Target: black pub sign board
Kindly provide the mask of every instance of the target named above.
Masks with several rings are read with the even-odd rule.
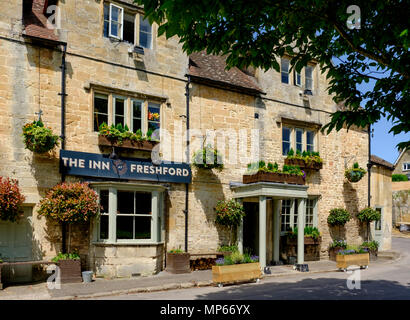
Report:
[[[163,162],[158,165],[144,159],[124,158],[110,159],[109,155],[89,153],[65,150],[60,150],[60,169],[67,175],[117,179],[132,180],[140,180],[161,182],[190,183],[192,179],[192,173],[189,164],[185,163]]]

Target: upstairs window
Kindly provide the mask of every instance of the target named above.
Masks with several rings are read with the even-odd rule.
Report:
[[[282,130],[282,145],[283,155],[287,155],[291,147],[291,129],[287,127],[283,127]]]
[[[299,73],[295,70],[294,71],[294,85],[298,86],[302,86],[301,74]]]
[[[148,20],[141,14],[124,10],[124,8],[114,4],[104,3],[104,28],[103,33],[104,37],[109,37],[148,49],[152,49],[152,27]]]
[[[103,122],[108,123],[108,97],[107,95],[99,94],[95,94],[94,97],[94,131],[98,131],[99,127]]]
[[[281,61],[281,82],[284,83],[288,84],[289,82],[289,60],[285,58],[282,58]]]
[[[300,151],[301,153],[303,150],[303,129],[297,128],[295,129],[296,135],[296,150]]]
[[[113,124],[116,125],[120,124],[123,126],[127,123],[125,122],[126,114],[126,101],[124,98],[120,97],[113,97],[113,101],[114,111],[113,110],[114,115],[113,120]]]
[[[142,124],[142,108],[143,102],[139,100],[132,100],[132,126],[130,129],[135,133],[139,130],[143,131]]]
[[[306,151],[314,152],[314,132],[312,131],[307,130],[306,133]]]
[[[124,20],[123,13],[123,8],[120,7],[113,4],[110,4],[110,10],[109,23],[110,21],[109,28],[109,36],[114,38],[121,39],[123,38],[123,18]]]
[[[313,89],[313,67],[311,66],[307,66],[305,69],[305,89],[308,90],[312,91]]]
[[[403,163],[403,171],[409,171],[410,169],[410,163]]]

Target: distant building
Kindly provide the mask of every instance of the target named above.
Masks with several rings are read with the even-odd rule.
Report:
[[[397,159],[394,164],[394,169],[393,174],[402,174],[407,175],[410,181],[410,150],[406,150],[408,151],[403,150]]]

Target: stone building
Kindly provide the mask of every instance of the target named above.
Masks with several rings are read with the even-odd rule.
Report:
[[[336,236],[327,223],[328,210],[337,207],[346,208],[354,215],[367,204],[367,177],[356,183],[348,183],[344,177],[345,168],[356,162],[365,168],[368,157],[368,136],[366,130],[353,128],[325,135],[320,129],[338,107],[326,91],[327,83],[326,77],[313,62],[299,74],[289,71],[289,59],[281,58],[281,72],[233,68],[227,71],[222,57],[197,53],[187,57],[176,38],[156,37],[157,26],[144,19],[143,10],[130,0],[83,0],[79,1],[9,0],[0,13],[0,134],[1,156],[0,175],[17,179],[26,199],[24,204],[25,220],[18,225],[0,221],[1,254],[11,260],[48,260],[62,249],[62,232],[59,224],[38,216],[38,204],[49,188],[63,181],[88,181],[98,192],[104,209],[99,219],[90,225],[69,226],[66,239],[68,250],[78,249],[82,258],[83,269],[93,269],[98,275],[123,276],[155,273],[165,268],[165,251],[178,248],[194,253],[213,252],[228,240],[227,232],[216,226],[214,208],[218,200],[235,198],[243,202],[247,214],[239,231],[239,248],[247,248],[260,255],[262,266],[288,259],[281,252],[281,239],[292,227],[308,225],[317,227],[323,235],[317,256],[327,260],[329,244]],[[131,130],[166,129],[167,137],[161,136],[158,153],[165,159],[177,164],[168,172],[189,172],[179,180],[169,174],[162,179],[144,172],[152,167],[151,153],[143,150],[113,150],[125,162],[133,158],[145,171],[131,177],[131,168],[126,175],[99,174],[72,169],[79,160],[94,159],[109,161],[113,151],[99,144],[98,126],[102,123],[127,125]],[[323,169],[307,174],[305,185],[257,183],[252,185],[241,184],[249,162],[260,159],[282,165],[290,149],[318,151],[323,159]],[[63,137],[60,149],[43,155],[34,154],[25,148],[21,134],[23,125],[37,118],[41,109],[44,124]],[[201,146],[203,136],[208,132],[206,143],[212,143],[225,134],[225,141],[234,140],[224,149],[218,147],[225,157],[223,170],[202,170],[187,166],[185,135],[188,121],[190,130],[189,159]],[[346,225],[345,237],[350,244],[361,244],[364,235],[355,218]],[[31,269],[16,269],[14,281],[30,278]],[[55,13],[46,9],[57,4],[57,20],[52,20]],[[236,159],[230,157],[229,148],[235,150]],[[297,261],[303,262],[304,256],[300,250]]]
[[[403,174],[407,176],[410,181],[410,150],[402,150],[399,155],[394,164],[394,169],[393,174]]]

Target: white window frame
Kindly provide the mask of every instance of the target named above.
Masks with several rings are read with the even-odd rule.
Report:
[[[140,43],[140,41],[141,27],[140,29],[141,21],[146,17],[142,14],[138,14],[138,20],[137,35],[136,34],[137,39],[136,44],[137,42],[138,46],[142,47]],[[149,44],[148,48],[144,47],[142,48],[147,49],[152,49],[153,45],[153,25],[150,24],[151,32],[151,40]]]
[[[289,224],[291,230],[296,226],[295,221],[295,199],[284,199],[281,201],[281,205],[280,218],[281,216],[280,231],[281,235],[285,235],[289,231],[283,230],[283,226],[286,226],[286,222],[284,225],[282,222],[283,216],[284,218],[283,211],[283,207],[284,201],[290,201],[290,205]],[[296,216],[297,218],[297,213]]]
[[[410,171],[410,163],[406,162],[404,162],[402,168],[403,166],[403,170],[401,171]]]
[[[127,124],[128,127],[128,116],[127,118],[128,110],[128,98],[123,96],[115,95],[113,95],[112,102],[112,111],[113,109],[112,118],[112,123],[113,123],[115,127],[117,124],[115,120],[116,114],[116,100],[119,99],[123,99],[124,101],[124,112],[123,116],[124,118],[123,127]]]
[[[133,105],[134,101],[136,102],[140,102],[141,104],[141,129],[142,133],[146,132],[145,123],[144,119],[145,119],[146,116],[145,107],[146,104],[144,100],[137,99],[133,98],[130,99],[131,102],[130,107],[131,107],[130,118],[130,125],[129,127],[131,132],[135,132],[133,127],[134,123],[133,121],[134,119],[134,110]]]
[[[309,65],[305,67],[305,88],[306,90],[310,90],[313,94],[314,82],[314,69],[316,69],[312,66]],[[310,69],[311,71],[311,78],[308,78],[307,75],[307,70]],[[309,79],[311,83],[311,87],[309,89],[307,86],[308,82],[307,80]]]
[[[163,206],[162,202],[164,198],[163,195],[165,188],[157,185],[149,185],[126,183],[102,182],[98,182],[89,184],[97,191],[98,195],[101,190],[109,190],[109,201],[108,205],[109,209],[108,216],[109,216],[108,229],[108,239],[100,239],[100,218],[93,219],[93,243],[116,244],[158,244],[163,242],[165,229],[164,226]],[[151,222],[150,239],[117,239],[117,226],[116,222],[117,218],[117,191],[122,191],[147,192],[151,193]]]
[[[318,201],[317,197],[309,197],[306,201],[305,223],[305,226],[307,226],[307,218],[309,209],[312,209],[312,227],[316,227],[316,229],[318,225],[317,206]],[[312,205],[309,205],[309,201],[312,201]]]
[[[293,133],[292,135],[293,129],[294,128],[284,125],[282,127],[281,137],[282,135],[281,145],[282,151],[282,155],[287,156],[287,154],[284,154],[283,143],[285,142],[289,142],[289,151],[292,147],[292,139]],[[289,129],[289,141],[285,141],[283,138],[283,131],[285,128]]]
[[[110,3],[109,19],[109,37],[115,38],[121,40],[122,40],[123,36],[123,25],[124,13],[124,9],[121,7],[112,3]],[[120,20],[119,21],[115,21],[115,23],[117,23],[119,29],[118,30],[119,35],[113,35],[112,32],[112,22],[115,20],[112,20],[112,11],[114,7],[120,10],[121,16]]]
[[[280,64],[281,70],[281,83],[284,84],[289,84],[290,82],[290,75],[289,70],[290,64],[290,60],[286,58],[281,58],[281,66]],[[287,75],[288,82],[287,80],[287,82],[283,82],[282,79],[282,73],[286,73]],[[284,71],[282,65],[283,61],[287,61],[287,71]]]
[[[305,130],[302,128],[296,128],[298,127],[294,128],[295,133],[294,138],[295,142],[295,146],[294,150],[296,154],[298,142],[297,141],[297,133],[300,132],[301,132],[302,136],[301,134],[302,142],[301,140],[302,150],[300,152],[302,153],[304,149],[305,144],[306,146],[305,139]]]
[[[92,121],[93,132],[98,132],[99,127],[98,129],[97,127],[97,131],[95,130],[94,125],[94,119],[96,114],[106,115],[107,117],[107,126],[110,118],[109,115],[109,94],[94,92],[93,97],[93,123]],[[107,104],[107,114],[98,112],[96,112],[95,107],[95,98],[106,98]]]
[[[311,132],[313,136],[312,143],[313,144],[309,144],[310,145],[312,145],[312,151],[315,151],[316,150],[315,145],[316,134],[314,130],[305,130],[306,134],[304,135],[306,136],[305,139],[306,141],[305,146],[305,150],[308,151],[308,139],[307,140],[308,132]]]

